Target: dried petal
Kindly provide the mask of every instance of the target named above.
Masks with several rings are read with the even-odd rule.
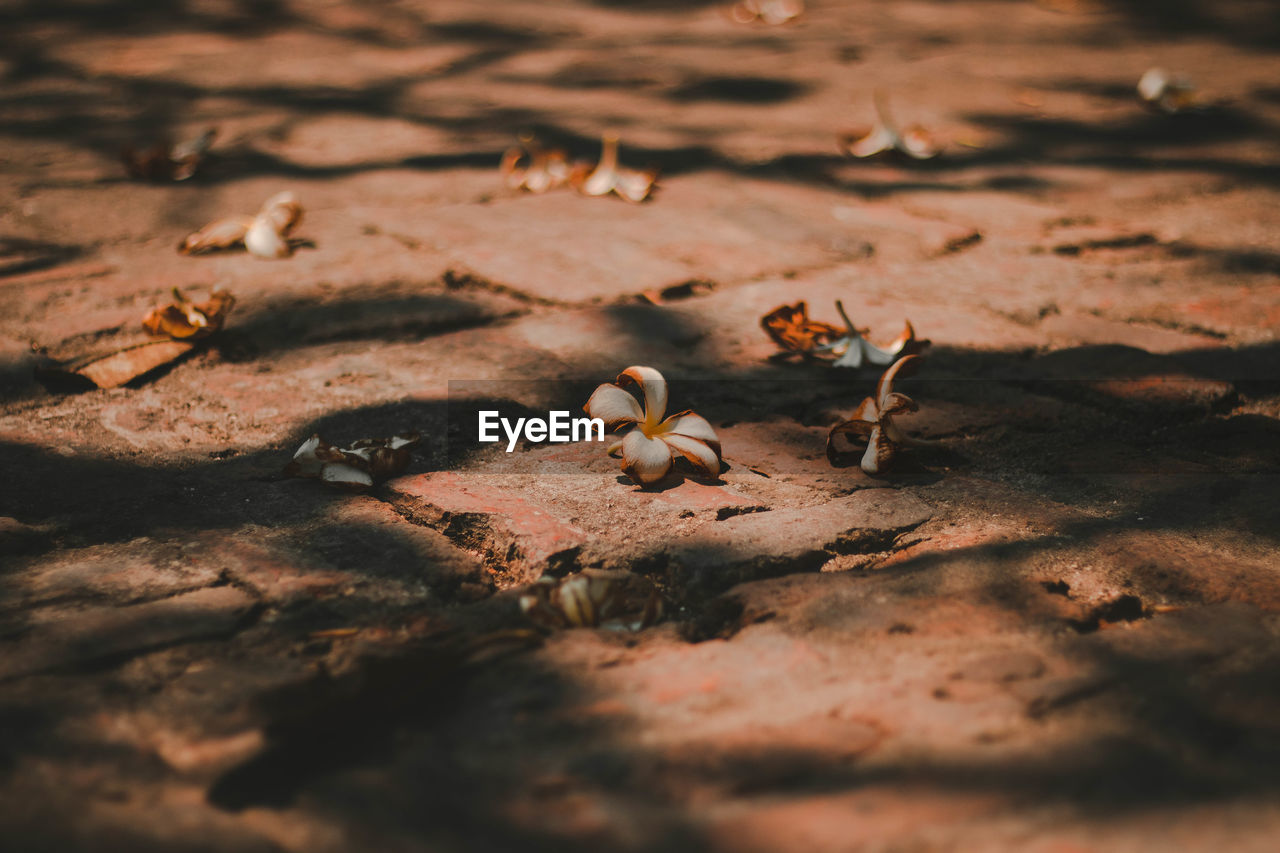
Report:
[[[184,254],[194,254],[202,252],[229,248],[242,242],[249,228],[253,223],[253,219],[248,217],[234,217],[215,221],[185,238],[177,249]]]
[[[640,171],[618,166],[618,138],[613,135],[605,135],[602,140],[601,158],[594,170],[587,175],[575,170],[568,179],[580,193],[590,196],[602,196],[613,192],[628,201],[635,203],[642,202],[651,195],[659,175],[657,170]]]
[[[920,126],[913,126],[904,131],[900,130],[890,114],[886,100],[878,94],[874,101],[877,118],[871,129],[862,133],[847,133],[839,135],[840,148],[851,157],[866,158],[885,152],[895,152],[916,160],[930,159],[940,154],[940,149],[928,132]]]
[[[891,463],[895,454],[895,449],[893,443],[887,439],[881,426],[877,425],[873,429],[869,437],[867,447],[860,462],[861,469],[867,474],[875,475],[887,470]]]
[[[165,335],[177,339],[197,339],[209,336],[221,328],[226,316],[235,304],[234,296],[224,290],[215,290],[207,301],[200,303],[193,303],[186,300],[176,287],[173,291],[175,302],[169,305],[153,308],[142,320],[143,328],[152,335]]]
[[[522,138],[522,144],[505,151],[499,169],[505,177],[507,185],[513,189],[522,189],[534,193],[542,193],[569,183],[571,171],[565,152],[559,149],[544,149],[535,145],[531,138]],[[526,166],[520,167],[521,161],[528,161]]]
[[[910,355],[895,361],[883,374],[877,384],[875,396],[866,398],[861,402],[851,418],[832,427],[827,438],[827,456],[834,465],[838,455],[835,445],[836,435],[866,435],[868,442],[860,463],[862,470],[873,475],[886,471],[893,459],[897,448],[906,445],[921,445],[930,443],[910,439],[897,428],[893,421],[894,415],[918,410],[916,403],[905,395],[892,390],[893,381],[905,370],[912,370],[919,361],[920,356]]]
[[[655,623],[662,615],[662,599],[651,581],[627,571],[586,569],[558,580],[549,576],[540,577],[519,599],[519,606],[530,620],[547,628],[592,627],[636,631]]]
[[[282,236],[288,236],[301,220],[303,213],[302,207],[293,194],[287,190],[273,196],[265,202],[259,213],[259,217],[268,220],[276,231]]]
[[[128,145],[122,152],[122,160],[130,176],[135,179],[154,181],[180,181],[188,179],[194,175],[217,133],[216,128],[208,128],[198,136],[171,146],[166,140],[141,150]]]
[[[759,20],[768,25],[774,26],[787,23],[803,14],[805,7],[803,0],[740,0],[730,10],[730,16],[736,22],[746,24]]]
[[[314,435],[301,445],[283,471],[284,476],[322,479],[335,484],[356,488],[372,486],[375,478],[380,479],[400,474],[408,465],[411,459],[410,448],[420,441],[418,433],[406,433],[391,438],[363,439],[354,442],[347,448],[338,448],[328,443],[320,435]]]
[[[371,487],[373,483],[372,475],[352,465],[341,463],[328,463],[321,468],[321,480],[336,485],[353,489],[361,489]]]
[[[647,485],[658,481],[665,477],[672,467],[672,450],[663,440],[646,436],[640,428],[631,431],[624,437],[622,446],[623,458],[622,471],[634,481],[642,485]]]
[[[761,327],[777,345],[786,351],[806,354],[812,352],[817,345],[834,341],[840,336],[838,327],[823,322],[813,321],[808,318],[806,302],[800,301],[793,305],[783,305],[774,309],[762,317],[760,321]]]

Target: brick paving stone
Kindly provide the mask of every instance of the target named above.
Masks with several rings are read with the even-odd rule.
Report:
[[[9,642],[10,651],[0,672],[0,678],[11,679],[33,673],[83,664],[174,644],[227,636],[249,617],[257,606],[255,599],[239,589],[224,586],[199,590],[152,602],[121,607],[93,607],[86,609],[33,613],[30,629],[17,639]]]

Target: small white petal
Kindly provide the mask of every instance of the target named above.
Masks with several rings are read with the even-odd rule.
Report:
[[[372,486],[373,482],[372,477],[367,473],[352,466],[338,463],[324,464],[321,474],[323,481],[343,485],[366,487]]]
[[[245,245],[248,251],[260,257],[273,259],[287,257],[290,253],[290,248],[286,240],[281,236],[272,220],[264,214],[255,217],[244,238]]]
[[[628,433],[623,442],[623,460],[622,471],[640,484],[649,484],[660,480],[670,471],[672,464],[672,450],[664,441],[645,436],[638,428]]]

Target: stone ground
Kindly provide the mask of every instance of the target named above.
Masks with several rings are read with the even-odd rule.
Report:
[[[7,1],[0,8],[0,813],[6,850],[667,850],[1272,850],[1280,827],[1280,343],[1280,17],[1270,2],[813,2],[799,23],[778,28],[732,24],[718,2],[185,2],[165,5]],[[630,485],[596,444],[477,448],[468,419],[478,399],[513,413],[572,407],[630,363],[657,366],[671,381],[672,403],[706,415],[723,437],[726,471],[715,483],[676,477],[647,492]],[[907,391],[921,404],[908,429],[943,441],[878,480],[824,458],[825,430],[870,391],[876,375],[773,360],[757,317],[797,298],[831,321],[835,297],[884,340],[908,317],[934,347]],[[223,333],[183,363],[125,388],[67,395],[37,384],[32,369],[55,355],[122,340],[171,287],[227,286],[240,300]],[[530,631],[514,601],[542,571],[628,567],[655,579],[667,597],[667,619],[637,634]],[[522,130],[590,159],[606,129],[621,133],[625,163],[663,167],[662,191],[650,203],[507,191],[495,165]],[[360,496],[278,476],[297,444],[317,430],[339,442],[409,429],[426,438],[407,474]],[[184,258],[173,247],[190,230],[290,189],[307,207],[296,256],[274,263],[235,253]],[[919,165],[841,159],[835,133],[869,121],[873,91],[947,142],[943,158]],[[189,183],[128,182],[116,157],[123,143],[219,127],[208,168]],[[1158,116],[1134,102],[1133,83],[1152,64],[1190,73],[1218,106],[1202,115]]]

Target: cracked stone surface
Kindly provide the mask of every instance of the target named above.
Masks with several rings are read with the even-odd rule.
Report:
[[[787,27],[734,24],[723,4],[466,0],[341,3],[38,4],[0,3],[0,845],[20,851],[865,850],[1271,850],[1280,827],[1280,343],[1279,25],[1267,3],[811,2]],[[670,381],[670,411],[697,410],[723,441],[724,470],[712,481],[684,471],[639,490],[600,444],[476,443],[477,411],[578,413],[593,389],[633,363],[656,366]],[[908,319],[932,348],[898,388],[921,405],[897,423],[936,446],[907,450],[882,478],[825,455],[826,434],[872,392],[877,374],[776,357],[759,316],[800,299],[815,319],[838,323],[837,299],[873,342],[889,342]],[[37,366],[137,339],[141,316],[176,287],[236,295],[226,327],[180,362],[121,388],[70,393],[36,381]],[[534,630],[517,601],[532,580],[591,568],[643,574],[664,598],[664,620],[639,632]],[[663,171],[651,202],[508,191],[496,164],[523,132],[589,161],[614,131],[626,165]],[[424,436],[407,470],[361,494],[281,475],[296,448],[315,432],[338,444],[409,430]],[[306,207],[293,257],[272,262],[234,251],[189,258],[174,251],[185,234],[287,189]],[[924,124],[946,147],[929,163],[842,158],[835,135],[868,122],[879,91],[903,124]],[[120,148],[218,127],[210,158],[189,182],[128,181]],[[1192,75],[1214,107],[1174,117],[1144,110],[1132,87],[1152,64]]]

